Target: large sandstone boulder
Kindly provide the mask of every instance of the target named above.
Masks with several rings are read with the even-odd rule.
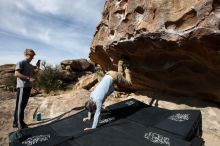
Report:
[[[78,59],[76,60],[65,60],[61,62],[61,64],[62,68],[68,70],[70,69],[79,71],[83,71],[87,70],[90,66],[91,64],[85,59]]]
[[[75,83],[74,89],[78,90],[79,89],[85,89],[90,90],[97,82],[98,84],[98,77],[97,73],[94,73],[89,75],[83,76],[82,76],[76,84]]]
[[[89,74],[94,71],[93,70],[94,65],[91,63],[86,59],[77,59],[75,60],[65,60],[60,63],[62,70],[63,74],[64,72],[64,77],[66,81],[73,81],[77,79],[77,78],[83,76],[81,75]]]
[[[133,88],[137,90],[146,89],[153,89],[167,91],[170,93],[191,96],[205,97],[211,100],[220,101],[220,29],[220,0],[108,0],[105,5],[102,20],[98,26],[91,46],[90,59],[96,63],[100,64],[104,70],[116,69],[117,62],[122,55],[128,56],[130,59],[133,84]]]
[[[3,85],[4,83],[5,78],[10,75],[13,75],[15,71],[15,64],[7,64],[0,66],[0,85]]]
[[[15,64],[7,64],[0,66],[0,75],[5,75],[3,74],[11,73],[15,71]]]

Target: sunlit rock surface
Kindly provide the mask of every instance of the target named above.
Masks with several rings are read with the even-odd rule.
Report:
[[[149,89],[168,92],[174,94],[200,97],[216,101],[220,101],[220,32],[220,0],[108,0],[105,5],[101,22],[97,27],[91,46],[90,59],[96,63],[100,64],[104,70],[116,70],[117,61],[122,54],[128,56],[130,60],[133,84],[133,89]]]

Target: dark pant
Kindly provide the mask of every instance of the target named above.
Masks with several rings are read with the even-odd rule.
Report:
[[[18,124],[18,128],[21,129],[24,125],[24,111],[26,106],[28,102],[31,91],[31,87],[25,87],[23,88],[17,88],[17,94],[16,105],[14,115],[14,124]]]

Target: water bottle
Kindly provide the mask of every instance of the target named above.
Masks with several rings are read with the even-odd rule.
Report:
[[[41,121],[42,120],[41,113],[39,112],[37,112],[36,117],[36,121]]]

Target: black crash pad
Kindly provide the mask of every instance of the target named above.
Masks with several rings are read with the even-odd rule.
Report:
[[[23,138],[10,144],[10,146],[86,146],[126,146],[196,146],[201,146],[203,142],[201,138],[201,112],[198,110],[169,110],[150,106],[138,101],[134,99],[130,99],[125,101],[109,106],[104,110],[103,108],[97,129],[85,132],[83,129],[92,125],[92,121],[86,123],[82,122],[83,117],[87,116],[87,111],[84,110],[67,118],[45,125],[33,128],[26,129],[19,131],[23,134]]]

